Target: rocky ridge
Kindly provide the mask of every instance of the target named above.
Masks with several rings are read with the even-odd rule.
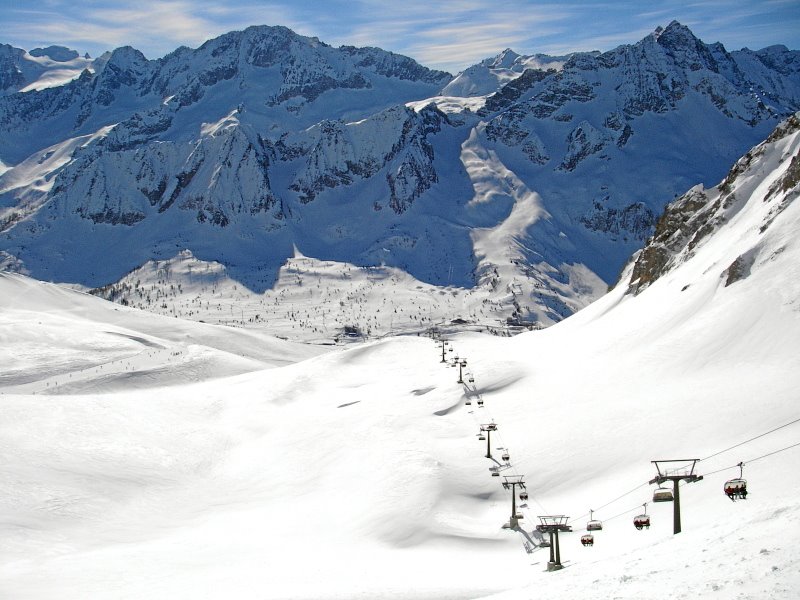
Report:
[[[698,185],[668,205],[656,224],[655,232],[634,262],[628,288],[630,293],[637,294],[690,258],[703,241],[731,221],[750,202],[761,201],[767,209],[760,221],[758,230],[762,235],[783,211],[800,196],[800,146],[797,142],[797,134],[800,130],[800,113],[791,116],[777,127],[765,142],[756,146],[739,159],[720,184],[708,190]],[[724,273],[725,287],[746,277],[753,263],[756,251],[749,251],[737,257]],[[760,199],[756,193],[765,174],[772,174],[773,169],[764,164],[777,146],[784,146],[777,168],[780,174]]]

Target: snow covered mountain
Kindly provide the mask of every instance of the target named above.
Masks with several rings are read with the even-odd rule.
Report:
[[[4,44],[0,44],[0,96],[20,91],[25,92],[63,85],[79,77],[84,69],[93,70],[96,66],[101,66],[107,56],[92,60],[88,55],[81,57],[76,51],[60,46],[52,46],[34,49],[29,52]]]
[[[800,121],[793,116],[741,159],[719,187],[693,191],[671,204],[638,260],[652,253],[663,258],[659,269],[639,272],[631,262],[617,287],[591,306],[548,329],[505,339],[470,332],[448,337],[456,355],[467,360],[464,385],[457,384],[457,370],[442,364],[440,346],[426,337],[398,336],[340,349],[286,343],[263,334],[147,314],[15,274],[0,274],[0,399],[0,480],[10,492],[0,496],[0,589],[11,598],[255,598],[266,599],[421,598],[528,600],[534,597],[661,600],[666,591],[683,600],[698,598],[793,600],[800,581],[800,554],[794,537],[800,517],[797,393],[800,382],[800,184]],[[680,487],[683,532],[673,536],[671,503],[648,504],[652,527],[637,532],[631,521],[653,496],[651,459],[695,457],[702,480]],[[561,534],[562,571],[546,572],[549,551],[536,529],[537,515],[566,514],[575,531]],[[503,529],[512,507],[502,476],[524,476],[528,498],[517,502],[520,529]],[[732,502],[723,494],[724,481],[739,476],[742,461],[750,493],[745,501]],[[578,542],[591,511],[604,524],[589,548]],[[489,443],[475,439],[481,423],[497,425]]]
[[[550,69],[560,70],[569,57],[556,57],[540,54],[529,56],[522,56],[508,48],[495,57],[488,58],[458,74],[454,78],[441,92],[441,96],[455,96],[459,97],[484,96],[493,93],[514,79],[518,78],[527,69],[546,71]]]
[[[255,27],[221,36],[195,50],[182,48],[154,62],[130,47],[115,50],[101,68],[63,86],[0,97],[0,248],[5,266],[44,279],[96,287],[133,285],[133,271],[151,261],[182,261],[187,252],[205,268],[221,264],[228,279],[257,296],[280,287],[287,260],[297,256],[338,264],[340,274],[351,268],[398,270],[413,289],[452,285],[469,319],[480,321],[480,307],[490,308],[490,322],[545,326],[559,321],[604,294],[628,258],[650,236],[663,206],[694,184],[715,185],[738,157],[768,134],[781,118],[800,108],[799,54],[781,47],[733,52],[700,41],[675,21],[638,42],[604,53],[580,53],[561,58],[523,57],[508,51],[454,78],[383,50],[331,46],[280,27]]]

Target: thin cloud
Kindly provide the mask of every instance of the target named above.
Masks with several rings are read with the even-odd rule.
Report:
[[[376,46],[412,57],[427,66],[457,72],[508,47],[526,55],[538,52],[562,54],[583,50],[609,50],[621,44],[636,42],[655,28],[677,18],[707,42],[720,41],[730,48],[745,46],[756,48],[778,43],[797,48],[800,43],[800,3],[796,0],[666,0],[653,7],[631,0],[596,2],[585,0],[540,1],[528,0],[505,0],[501,3],[485,0],[447,0],[432,6],[430,0],[406,0],[396,3],[377,0],[245,0],[233,4],[222,0],[143,0],[129,5],[110,0],[42,0],[23,9],[17,1],[0,0],[0,41],[30,49],[38,45],[60,44],[94,53],[124,45],[134,46],[153,59],[182,45],[197,46],[210,38],[252,25],[284,25],[303,35],[315,36],[332,45]]]

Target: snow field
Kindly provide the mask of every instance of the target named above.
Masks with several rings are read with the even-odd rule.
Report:
[[[147,398],[135,393],[40,397],[5,396],[4,410],[13,424],[1,437],[12,437],[16,500],[34,512],[56,513],[46,530],[34,533],[12,526],[9,555],[18,556],[20,543],[32,560],[6,563],[14,597],[36,597],[57,585],[65,598],[95,595],[191,597],[203,589],[225,590],[225,595],[272,597],[351,597],[354,589],[383,594],[395,591],[403,597],[425,597],[448,590],[444,597],[469,597],[469,590],[496,590],[485,571],[464,575],[461,560],[486,562],[485,553],[492,548],[486,569],[499,569],[510,560],[525,564],[517,543],[499,529],[497,516],[481,496],[494,487],[478,453],[471,460],[464,456],[463,437],[472,442],[472,432],[459,411],[437,416],[459,402],[459,390],[439,369],[429,341],[409,338],[322,357],[298,365],[203,384],[169,388],[169,396],[151,390]],[[403,356],[430,353],[429,368],[410,368]],[[81,509],[78,513],[54,509],[66,495]],[[54,536],[67,542],[57,554],[46,541]],[[455,552],[460,560],[442,562],[436,557]]]
[[[628,326],[604,323],[659,295],[650,291],[633,300],[614,294],[586,310],[583,327],[563,325],[506,340],[471,333],[453,339],[454,353],[469,360],[464,377],[472,376],[486,407],[465,407],[457,370],[440,364],[440,349],[425,337],[394,338],[332,352],[291,365],[198,383],[136,391],[49,396],[3,395],[2,475],[13,495],[4,499],[5,526],[0,586],[16,598],[45,598],[56,588],[62,598],[212,597],[307,598],[473,598],[511,589],[500,598],[530,598],[546,589],[555,596],[659,598],[662,587],[684,577],[679,597],[690,598],[717,591],[719,597],[788,597],[797,580],[798,553],[783,541],[800,516],[796,484],[786,479],[795,459],[791,450],[745,468],[752,496],[733,505],[721,492],[723,480],[737,473],[723,472],[682,489],[684,534],[671,536],[670,506],[649,506],[654,527],[638,533],[629,522],[636,510],[606,522],[592,549],[577,543],[585,516],[575,522],[575,533],[562,535],[563,572],[544,573],[547,549],[523,550],[524,536],[499,529],[511,510],[508,495],[488,470],[496,464],[484,458],[485,443],[475,439],[478,424],[495,420],[499,426],[492,447],[509,447],[513,472],[525,475],[530,497],[522,525],[530,533],[537,514],[562,513],[577,517],[644,482],[654,474],[648,460],[690,453],[700,458],[790,420],[797,371],[786,359],[786,344],[752,348],[754,364],[778,363],[768,400],[753,404],[754,386],[744,371],[725,368],[724,345],[702,378],[688,368],[701,358],[688,339],[679,360],[668,343],[641,354],[631,335],[647,325],[620,317]],[[709,462],[716,469],[796,442],[798,432],[789,427]],[[649,499],[647,486],[596,513],[603,520]],[[674,321],[694,303],[658,302]],[[798,323],[778,313],[790,344]],[[735,321],[753,309],[752,303],[728,317]],[[747,328],[744,343],[759,339]]]
[[[785,173],[800,138],[795,134],[767,149],[762,160],[735,182],[736,200],[712,235],[675,259],[674,267],[637,296],[625,294],[630,267],[616,289],[563,323],[508,339],[473,332],[450,336],[454,356],[467,360],[468,390],[456,383],[458,371],[441,363],[438,346],[420,335],[394,337],[339,349],[291,344],[257,332],[149,315],[18,276],[0,276],[2,362],[11,367],[0,384],[0,490],[0,589],[10,598],[198,598],[535,598],[649,598],[794,599],[800,582],[800,551],[796,548],[800,503],[797,391],[800,386],[800,248],[795,240],[800,209],[793,196],[769,199],[764,193]],[[681,488],[683,533],[672,536],[671,505],[648,505],[652,528],[636,532],[630,521],[652,496],[653,459],[696,458],[703,480]],[[541,514],[568,514],[576,531],[562,535],[563,571],[545,573],[548,554],[531,530]],[[522,510],[524,532],[501,530],[510,513],[510,497],[490,471],[524,476],[530,498]],[[736,477],[742,460],[750,493],[746,501],[732,502],[722,492],[724,480]],[[509,468],[485,457],[486,443],[475,439],[481,423],[497,423],[490,448],[496,457],[506,448],[511,456]],[[108,378],[111,363],[152,374],[146,390],[125,385],[126,368]],[[605,523],[590,549],[578,541],[590,509]],[[737,281],[728,281],[728,266],[745,254],[750,268]],[[80,386],[52,391],[48,384],[70,374],[80,373]]]

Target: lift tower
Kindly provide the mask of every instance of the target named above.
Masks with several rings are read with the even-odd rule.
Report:
[[[441,363],[445,363],[447,362],[446,358],[446,354],[447,346],[451,344],[445,340],[441,338],[441,344],[442,356]]]
[[[648,482],[652,484],[656,483],[660,486],[667,481],[673,481],[673,534],[681,533],[680,490],[679,484],[682,480],[690,483],[703,480],[703,476],[694,474],[694,470],[699,459],[671,459],[669,460],[655,460],[650,462],[656,465],[657,471],[657,476]],[[668,469],[670,463],[678,465]],[[657,501],[655,497],[653,501]]]
[[[487,440],[487,451],[486,458],[492,458],[491,451],[491,432],[497,430],[497,425],[494,423],[490,423],[488,424],[481,424],[480,427],[479,439],[482,434],[485,433]]]
[[[550,539],[550,559],[547,566],[547,571],[553,571],[562,569],[559,540],[558,532],[572,532],[572,527],[567,524],[569,517],[562,515],[550,515],[548,516],[539,516],[540,524],[535,528],[542,533],[549,533]]]
[[[512,503],[511,518],[510,516],[509,527],[512,529],[518,527],[519,521],[522,517],[522,513],[518,517],[516,510],[516,485],[522,490],[526,488],[523,480],[523,476],[519,476],[504,476],[505,481],[502,484],[505,489],[511,489]]]

